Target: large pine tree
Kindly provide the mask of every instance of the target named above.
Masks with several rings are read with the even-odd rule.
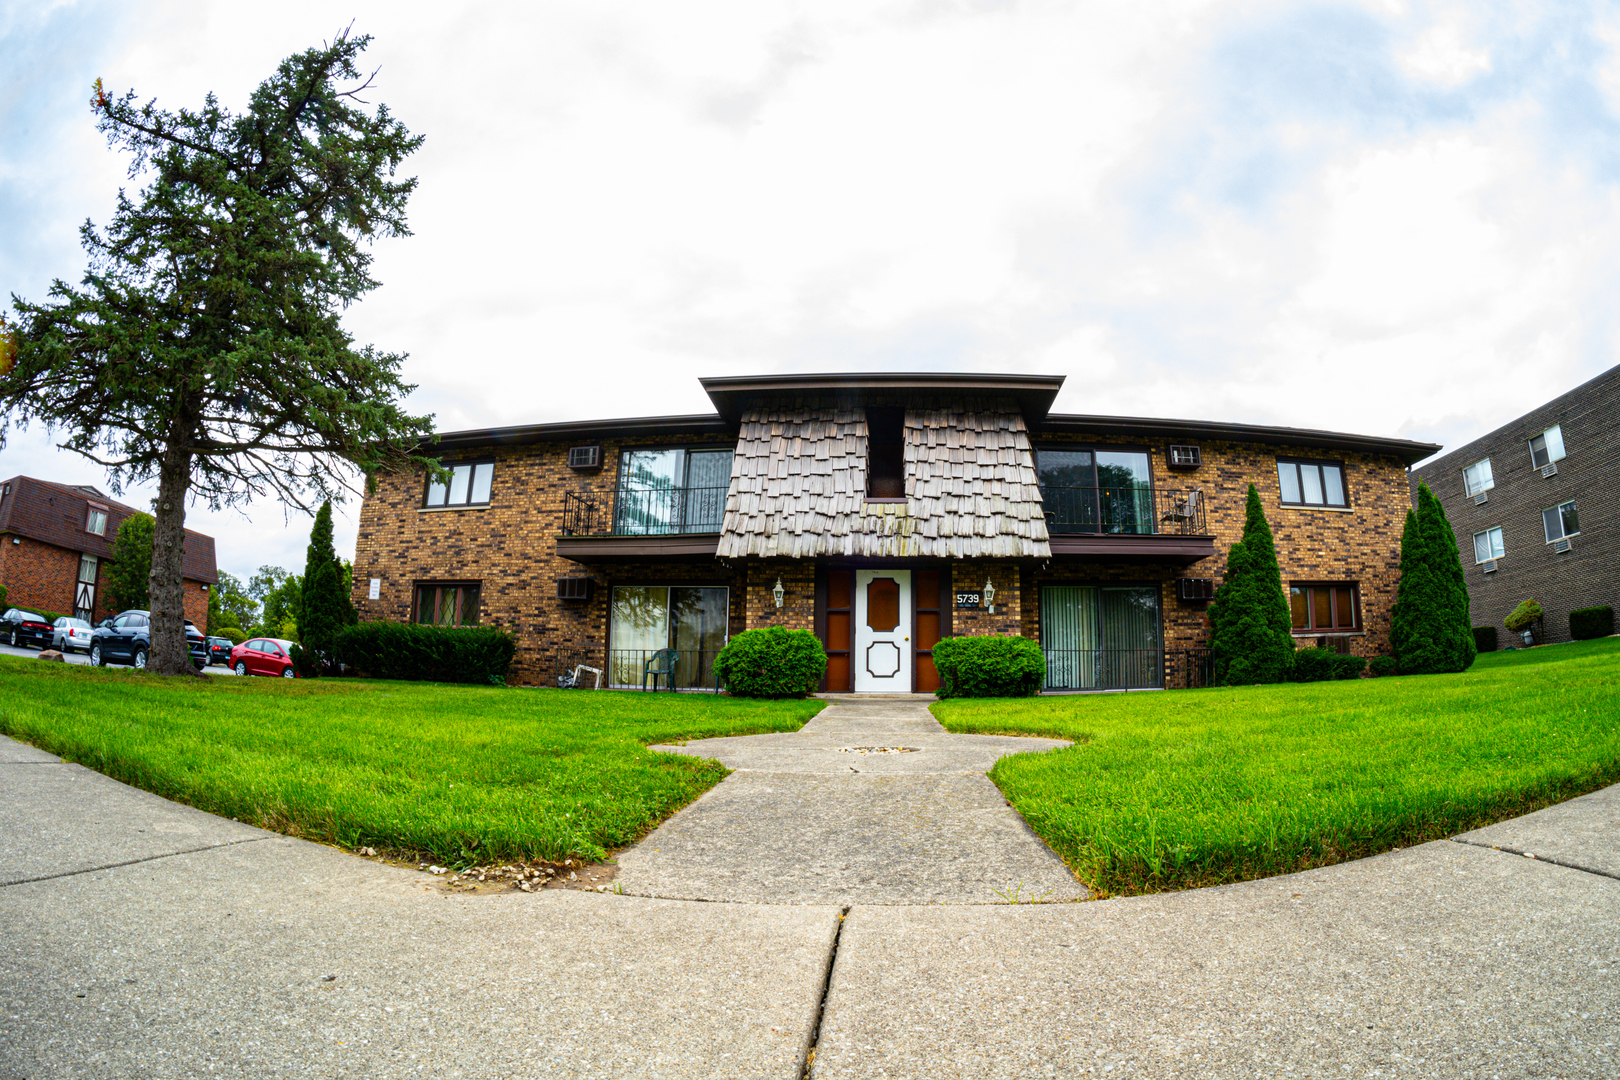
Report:
[[[1401,576],[1392,613],[1391,644],[1401,673],[1460,672],[1471,666],[1476,654],[1469,615],[1469,601],[1455,536],[1440,502],[1424,482],[1419,483],[1415,508],[1408,511],[1401,546]]]
[[[1227,685],[1273,683],[1286,679],[1293,663],[1294,648],[1289,607],[1283,592],[1275,543],[1254,484],[1248,490],[1245,527],[1241,540],[1230,549],[1224,581],[1208,611],[1212,626],[1211,643],[1217,683]]]
[[[296,617],[306,670],[310,673],[329,668],[335,655],[335,643],[339,631],[356,622],[356,615],[344,585],[344,570],[334,551],[331,504],[329,500],[323,503],[316,515],[307,552],[306,565]]]

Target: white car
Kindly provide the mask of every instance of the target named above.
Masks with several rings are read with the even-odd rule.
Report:
[[[76,650],[88,653],[92,643],[93,629],[87,620],[64,616],[55,620],[52,633],[52,647],[66,653]]]

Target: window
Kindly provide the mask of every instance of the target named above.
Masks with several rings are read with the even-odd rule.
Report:
[[[94,615],[96,585],[99,561],[97,555],[81,554],[74,603],[76,617],[87,620],[93,619]]]
[[[86,531],[98,535],[105,535],[108,515],[107,508],[98,506],[90,503],[87,514]]]
[[[1282,505],[1326,506],[1348,508],[1342,465],[1338,463],[1315,461],[1278,459],[1278,471]]]
[[[1503,532],[1500,527],[1495,527],[1473,534],[1476,563],[1482,563],[1490,560],[1501,559],[1504,555]]]
[[[1542,468],[1565,457],[1565,448],[1562,438],[1560,425],[1555,425],[1529,441],[1533,468]]]
[[[1155,530],[1154,503],[1148,452],[1073,447],[1041,449],[1037,452],[1038,478],[1049,532],[1061,534],[1084,533],[1152,534]]]
[[[727,448],[637,448],[622,451],[615,508],[615,533],[622,535],[655,535],[719,532],[723,521],[734,450]]]
[[[423,507],[451,507],[489,505],[494,462],[472,462],[447,465],[451,473],[449,484],[438,483],[430,475]]]
[[[1290,602],[1293,630],[1296,634],[1310,632],[1344,632],[1359,629],[1358,587],[1355,582],[1341,583],[1315,583],[1293,584],[1290,588]]]
[[[1486,458],[1468,467],[1463,472],[1466,496],[1473,497],[1490,490],[1494,487],[1494,482],[1491,467],[1490,459]]]
[[[676,649],[677,656],[671,684],[677,688],[714,687],[713,663],[727,641],[729,590],[724,587],[616,586],[612,591],[609,672],[609,685],[641,687],[647,662],[661,649]]]
[[[1061,586],[1044,586],[1041,590],[1041,644],[1047,663],[1047,689],[1127,689],[1161,687],[1164,661],[1158,586]]]
[[[475,583],[426,583],[417,585],[414,618],[416,623],[450,626],[468,626],[477,624],[479,615],[479,585]]]
[[[867,497],[875,499],[900,499],[905,497],[904,478],[904,409],[897,407],[868,407],[865,411],[868,433]]]
[[[1551,543],[1579,533],[1576,502],[1570,501],[1544,511],[1543,513],[1546,542]]]

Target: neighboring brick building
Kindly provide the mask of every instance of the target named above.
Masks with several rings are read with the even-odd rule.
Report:
[[[1533,598],[1545,608],[1544,641],[1569,641],[1568,613],[1573,609],[1603,605],[1620,608],[1620,483],[1614,467],[1620,463],[1620,374],[1619,366],[1495,430],[1412,471],[1412,485],[1424,480],[1441,501],[1457,536],[1475,626],[1496,626],[1500,644],[1518,644],[1503,628],[1503,620],[1522,600]]]
[[[1197,683],[1207,651],[1206,599],[1224,572],[1226,551],[1241,536],[1247,485],[1256,484],[1274,532],[1301,644],[1320,642],[1365,656],[1387,651],[1403,517],[1411,503],[1405,467],[1440,448],[1403,440],[1240,424],[1049,414],[1062,377],[965,375],[832,375],[704,379],[715,414],[552,424],[442,434],[435,448],[455,477],[442,488],[419,474],[382,477],[362,508],[355,561],[355,601],[363,619],[495,623],[518,635],[517,682],[544,685],[581,662],[604,670],[613,685],[640,685],[642,664],[655,648],[674,647],[682,656],[677,685],[712,686],[712,657],[732,632],[768,624],[814,629],[829,653],[829,690],[933,689],[932,643],[950,634],[1020,634],[1042,642],[1052,690],[1147,687]]]
[[[117,612],[102,587],[119,525],[136,510],[115,501],[88,485],[70,486],[21,476],[0,482],[0,583],[8,588],[7,606],[19,606],[76,615],[93,623]],[[207,625],[208,589],[218,581],[213,538],[186,529],[183,571],[185,615],[201,629]]]

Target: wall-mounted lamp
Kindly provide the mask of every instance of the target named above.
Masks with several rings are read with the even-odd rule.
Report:
[[[13,536],[12,540],[13,544],[18,545],[22,543],[20,537]]]
[[[982,591],[987,613],[993,613],[993,602],[995,594],[995,590],[991,581],[988,577]]]
[[[785,595],[785,591],[780,578],[778,578],[772,591],[775,607],[779,609],[783,607]]]

